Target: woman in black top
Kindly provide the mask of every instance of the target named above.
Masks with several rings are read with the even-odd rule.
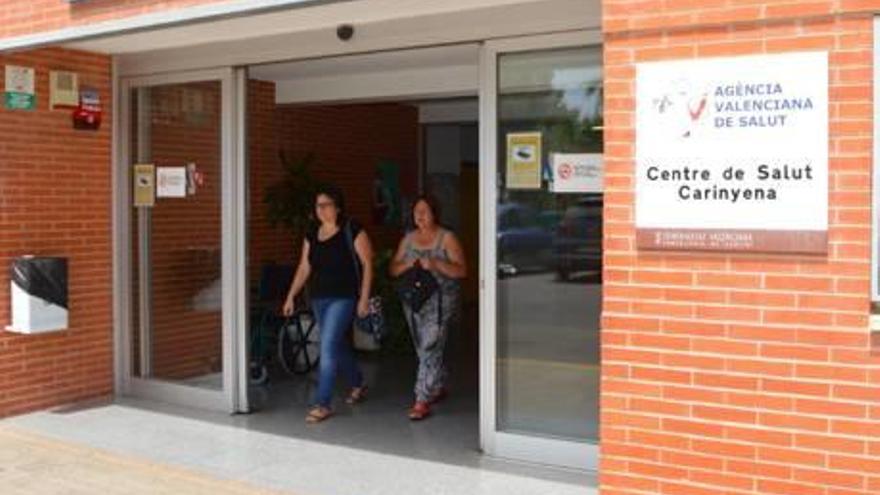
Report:
[[[331,406],[333,389],[337,371],[344,375],[352,388],[346,402],[353,405],[365,399],[366,388],[348,337],[355,313],[364,318],[369,312],[369,296],[373,277],[372,248],[368,237],[359,224],[345,216],[343,196],[337,188],[323,188],[316,196],[315,209],[318,225],[308,232],[303,242],[301,259],[283,308],[283,313],[288,316],[295,312],[294,300],[307,282],[311,282],[310,293],[320,331],[321,355],[319,370],[319,384],[314,405],[306,417],[306,422],[315,423],[325,420],[333,414]],[[355,266],[356,261],[362,268],[361,281]]]

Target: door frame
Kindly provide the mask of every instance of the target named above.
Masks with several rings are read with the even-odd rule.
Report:
[[[121,78],[114,76],[114,101],[113,136],[113,278],[114,340],[115,344],[114,375],[115,393],[119,396],[130,396],[181,405],[232,413],[248,411],[247,382],[248,345],[247,308],[247,187],[245,119],[246,115],[246,69],[228,67],[224,68]],[[221,129],[220,133],[221,159],[221,217],[222,329],[223,389],[218,391],[133,376],[133,338],[131,287],[133,282],[132,261],[131,179],[132,161],[131,156],[131,91],[136,88],[218,80],[221,84]],[[149,296],[141,290],[141,297]]]
[[[118,396],[133,396],[233,413],[249,411],[247,392],[248,386],[247,195],[246,124],[247,69],[234,67],[119,78],[120,59],[114,60],[114,102],[118,111],[113,113],[113,226],[114,230],[113,283],[115,362],[115,389]],[[128,138],[130,109],[129,92],[133,87],[207,80],[221,80],[223,88],[223,194],[235,200],[223,202],[223,261],[224,391],[219,393],[178,385],[131,377],[131,305],[129,299],[131,283],[130,159]],[[597,28],[483,41],[480,52],[479,114],[480,168],[479,222],[480,226],[479,306],[480,314],[480,446],[487,455],[585,470],[596,470],[598,463],[598,445],[500,432],[496,430],[496,372],[497,328],[496,282],[497,126],[497,62],[499,54],[602,45],[601,33]]]
[[[497,221],[498,141],[497,130],[498,59],[501,54],[580,47],[601,46],[601,33],[597,30],[579,31],[485,41],[481,50],[480,67],[480,214],[480,411],[480,439],[482,451],[492,456],[591,471],[598,471],[598,444],[577,442],[547,437],[531,436],[497,431],[497,348],[498,338],[497,315],[497,255],[496,251]]]

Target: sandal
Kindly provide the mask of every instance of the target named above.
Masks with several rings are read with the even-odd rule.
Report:
[[[367,397],[368,388],[365,384],[361,386],[352,388],[350,393],[348,397],[345,402],[350,405],[354,405],[365,401]]]
[[[315,406],[310,410],[305,419],[306,423],[313,424],[321,422],[329,418],[333,415],[333,411],[327,407],[319,406]]]
[[[429,403],[425,401],[416,401],[410,410],[408,414],[409,419],[413,421],[419,421],[424,419],[430,416],[431,412]]]

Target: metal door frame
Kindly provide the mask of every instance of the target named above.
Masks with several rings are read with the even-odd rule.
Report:
[[[182,72],[127,78],[114,77],[115,109],[113,123],[114,130],[113,199],[113,287],[115,360],[115,390],[117,395],[138,397],[181,405],[234,413],[248,411],[247,388],[247,232],[246,227],[247,205],[247,174],[245,137],[246,93],[246,69],[228,67],[219,69]],[[133,376],[132,336],[137,329],[132,326],[131,285],[134,281],[132,272],[131,169],[131,91],[138,88],[206,81],[219,81],[221,85],[221,203],[222,327],[223,389],[218,391]],[[139,305],[143,316],[149,319],[150,311],[149,291],[141,289]],[[149,252],[149,236],[141,238],[140,252]],[[141,355],[149,357],[149,340],[142,342]],[[146,260],[138,260],[140,273],[148,274]],[[142,226],[147,225],[142,213],[139,220]],[[149,372],[149,359],[142,362]],[[144,278],[141,285],[149,283]]]
[[[497,223],[498,143],[497,129],[498,57],[503,54],[601,45],[601,32],[591,30],[486,41],[482,48],[480,66],[480,143],[481,155],[480,178],[480,228],[481,236],[480,259],[480,424],[481,448],[490,455],[505,458],[591,471],[598,471],[598,444],[574,442],[569,440],[502,432],[497,430],[497,348],[498,338],[497,315],[497,255],[496,251]]]

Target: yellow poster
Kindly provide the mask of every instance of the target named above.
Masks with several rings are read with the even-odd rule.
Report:
[[[135,164],[133,174],[133,198],[135,207],[152,207],[155,203],[155,166],[152,164]]]
[[[542,134],[538,131],[528,133],[512,133],[507,135],[507,152],[506,189],[541,189]]]

